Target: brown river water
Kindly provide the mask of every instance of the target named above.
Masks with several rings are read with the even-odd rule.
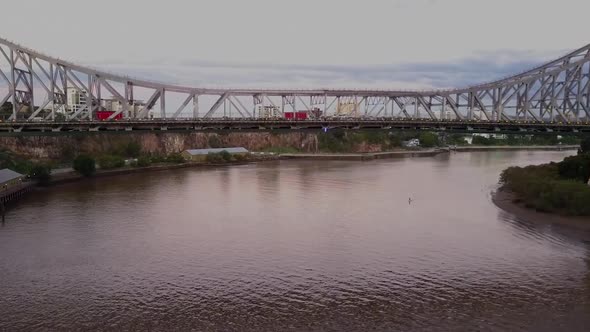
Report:
[[[185,169],[111,177],[60,186],[32,194],[9,211],[5,223],[0,225],[0,331],[56,330],[255,331],[590,331],[590,242],[563,228],[526,223],[496,207],[490,200],[501,170],[511,165],[527,165],[559,160],[573,152],[493,152],[459,153],[423,158],[359,162],[337,161],[285,161],[204,169]]]

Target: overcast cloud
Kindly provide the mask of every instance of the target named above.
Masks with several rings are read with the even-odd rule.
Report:
[[[461,86],[494,79],[524,70],[587,43],[587,14],[590,10],[590,0],[541,1],[537,0],[370,0],[363,1],[309,0],[287,1],[275,0],[217,1],[79,0],[25,0],[4,4],[5,14],[0,22],[3,37],[55,56],[103,69],[166,82],[215,87],[320,87],[410,89]]]

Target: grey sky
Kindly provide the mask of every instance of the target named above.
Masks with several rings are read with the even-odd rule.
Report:
[[[389,0],[344,1],[328,0],[302,0],[292,1],[270,0],[229,1],[137,0],[23,0],[4,3],[5,14],[0,22],[3,36],[29,47],[76,62],[153,79],[207,86],[279,86],[409,88],[448,87],[489,80],[521,70],[587,43],[587,14],[590,10],[590,0]]]

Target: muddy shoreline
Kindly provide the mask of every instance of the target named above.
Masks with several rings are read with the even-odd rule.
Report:
[[[539,212],[535,210],[525,207],[524,204],[514,202],[516,195],[509,191],[500,188],[492,194],[492,200],[497,207],[509,213],[514,215],[520,219],[527,222],[563,227],[575,230],[586,232],[590,235],[590,217],[566,216],[556,214]]]

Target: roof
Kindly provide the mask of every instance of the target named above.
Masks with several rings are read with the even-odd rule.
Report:
[[[226,151],[232,154],[239,153],[246,153],[250,152],[246,149],[242,147],[233,147],[231,148],[220,148],[198,149],[192,149],[186,150],[184,151],[188,153],[191,155],[205,155],[211,153],[219,153],[223,151]]]
[[[2,183],[16,179],[25,176],[21,174],[16,172],[9,169],[1,169],[0,172],[0,183]]]

